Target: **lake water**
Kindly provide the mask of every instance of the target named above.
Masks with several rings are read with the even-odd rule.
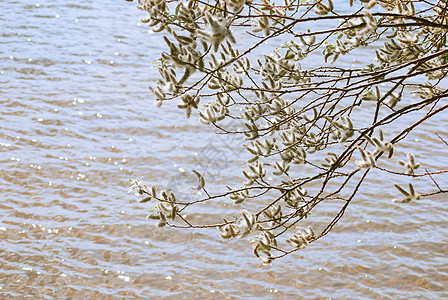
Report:
[[[302,251],[276,262],[271,266],[263,266],[251,253],[248,240],[222,241],[215,230],[188,232],[173,230],[158,230],[146,218],[148,205],[138,204],[135,197],[127,194],[129,178],[144,177],[147,182],[173,186],[185,178],[178,170],[207,169],[216,177],[210,186],[237,185],[242,161],[238,146],[241,142],[215,136],[212,130],[203,126],[195,119],[184,121],[183,114],[173,105],[155,109],[148,85],[157,78],[157,70],[150,67],[164,45],[160,38],[139,23],[140,13],[133,4],[122,1],[0,1],[0,8],[0,262],[0,298],[34,298],[43,299],[64,298],[87,299],[178,298],[217,299],[257,298],[272,299],[324,298],[345,299],[377,298],[396,299],[442,299],[448,297],[448,209],[445,197],[435,197],[404,205],[390,202],[397,194],[393,188],[384,188],[380,179],[371,179],[331,234]],[[447,149],[433,133],[447,137],[448,120],[447,116],[432,120],[432,126],[413,133],[396,155],[403,157],[411,147],[424,168],[432,169],[447,165]],[[213,210],[203,210],[206,217],[212,218],[232,208],[228,203],[217,203]],[[418,181],[416,187],[430,187],[430,181]],[[447,176],[439,176],[439,183],[447,188]],[[191,218],[200,218],[200,210]]]

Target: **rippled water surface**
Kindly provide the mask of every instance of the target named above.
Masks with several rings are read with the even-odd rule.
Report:
[[[384,180],[372,178],[332,234],[303,251],[268,266],[262,266],[251,254],[248,240],[222,241],[215,231],[184,232],[173,230],[158,230],[145,218],[147,206],[137,203],[134,196],[127,194],[129,178],[144,177],[147,181],[169,186],[184,178],[179,169],[207,167],[216,175],[212,186],[237,185],[241,161],[238,148],[241,142],[218,137],[195,120],[183,121],[182,113],[169,105],[157,110],[152,106],[152,97],[147,87],[156,77],[156,70],[151,67],[163,44],[160,38],[138,23],[140,13],[133,4],[122,1],[56,1],[35,2],[26,1],[0,1],[0,215],[0,298],[82,298],[86,299],[151,298],[195,298],[199,299],[244,298],[292,299],[307,298],[357,299],[364,298],[440,299],[448,297],[448,210],[445,197],[427,199],[405,205],[391,203],[397,191],[380,188]],[[431,168],[447,164],[447,148],[437,141],[434,131],[447,136],[447,116],[433,121],[433,127],[414,133],[404,145],[413,148],[425,168]],[[206,212],[210,217],[231,208],[225,202]],[[448,178],[440,177],[440,184],[448,186]],[[415,186],[430,187],[428,182],[417,182]],[[396,154],[404,156],[408,150],[402,149]]]

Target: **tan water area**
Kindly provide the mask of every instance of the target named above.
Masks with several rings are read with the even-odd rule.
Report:
[[[133,4],[122,1],[39,1],[0,1],[0,8],[0,271],[0,299],[168,299],[175,298],[190,299],[363,299],[442,299],[448,297],[448,209],[445,196],[402,205],[391,202],[398,195],[386,178],[373,175],[333,233],[307,249],[264,267],[251,253],[248,240],[222,241],[215,230],[189,232],[155,229],[154,224],[146,219],[148,206],[138,203],[133,195],[127,195],[129,179],[143,177],[148,182],[171,186],[184,178],[179,169],[207,169],[216,178],[208,184],[217,189],[225,184],[237,186],[243,156],[238,147],[241,142],[218,137],[194,119],[186,121],[172,104],[155,110],[148,87],[158,74],[151,66],[163,45],[162,39],[137,22],[140,14]],[[438,142],[434,132],[447,136],[448,117],[433,120],[433,127],[416,132],[406,140],[405,146],[411,148],[426,169],[448,166],[447,148]],[[212,219],[231,209],[230,202],[212,204],[192,214],[191,218],[201,218],[202,212]],[[432,190],[431,181],[416,182],[416,188]],[[448,187],[448,178],[441,176],[438,183]],[[404,157],[408,149],[397,150],[397,157]]]

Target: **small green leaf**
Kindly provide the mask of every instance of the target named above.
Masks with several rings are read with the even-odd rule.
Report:
[[[139,203],[144,203],[148,202],[153,198],[150,196],[148,197],[147,197],[143,199],[140,200]]]

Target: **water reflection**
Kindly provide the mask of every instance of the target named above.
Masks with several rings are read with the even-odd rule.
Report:
[[[2,192],[0,231],[0,295],[5,298],[32,296],[39,298],[105,298],[192,297],[209,299],[224,298],[383,298],[441,298],[447,295],[444,283],[448,281],[446,223],[448,212],[441,197],[401,206],[391,203],[392,193],[375,188],[382,180],[373,180],[371,190],[354,203],[332,235],[299,254],[289,257],[271,267],[263,266],[250,254],[248,240],[222,242],[215,230],[187,233],[174,230],[157,230],[145,219],[148,207],[137,203],[132,195],[127,195],[129,177],[144,177],[149,181],[166,184],[199,165],[219,173],[210,184],[217,187],[238,182],[239,164],[244,157],[229,146],[239,141],[224,141],[193,119],[186,121],[174,107],[165,106],[155,111],[147,85],[156,78],[151,65],[162,45],[159,37],[137,22],[139,13],[134,6],[123,1],[94,2],[82,1],[73,4],[57,0],[25,5],[10,1],[0,2],[1,37],[0,64],[1,83],[0,118],[0,188]],[[413,147],[419,147],[420,161],[428,167],[447,163],[444,146],[429,148],[436,140],[432,132],[415,132]],[[193,219],[231,211],[230,203],[218,203],[210,209],[188,215]],[[434,120],[434,128],[447,128],[446,119]],[[202,151],[225,148],[224,153]]]

